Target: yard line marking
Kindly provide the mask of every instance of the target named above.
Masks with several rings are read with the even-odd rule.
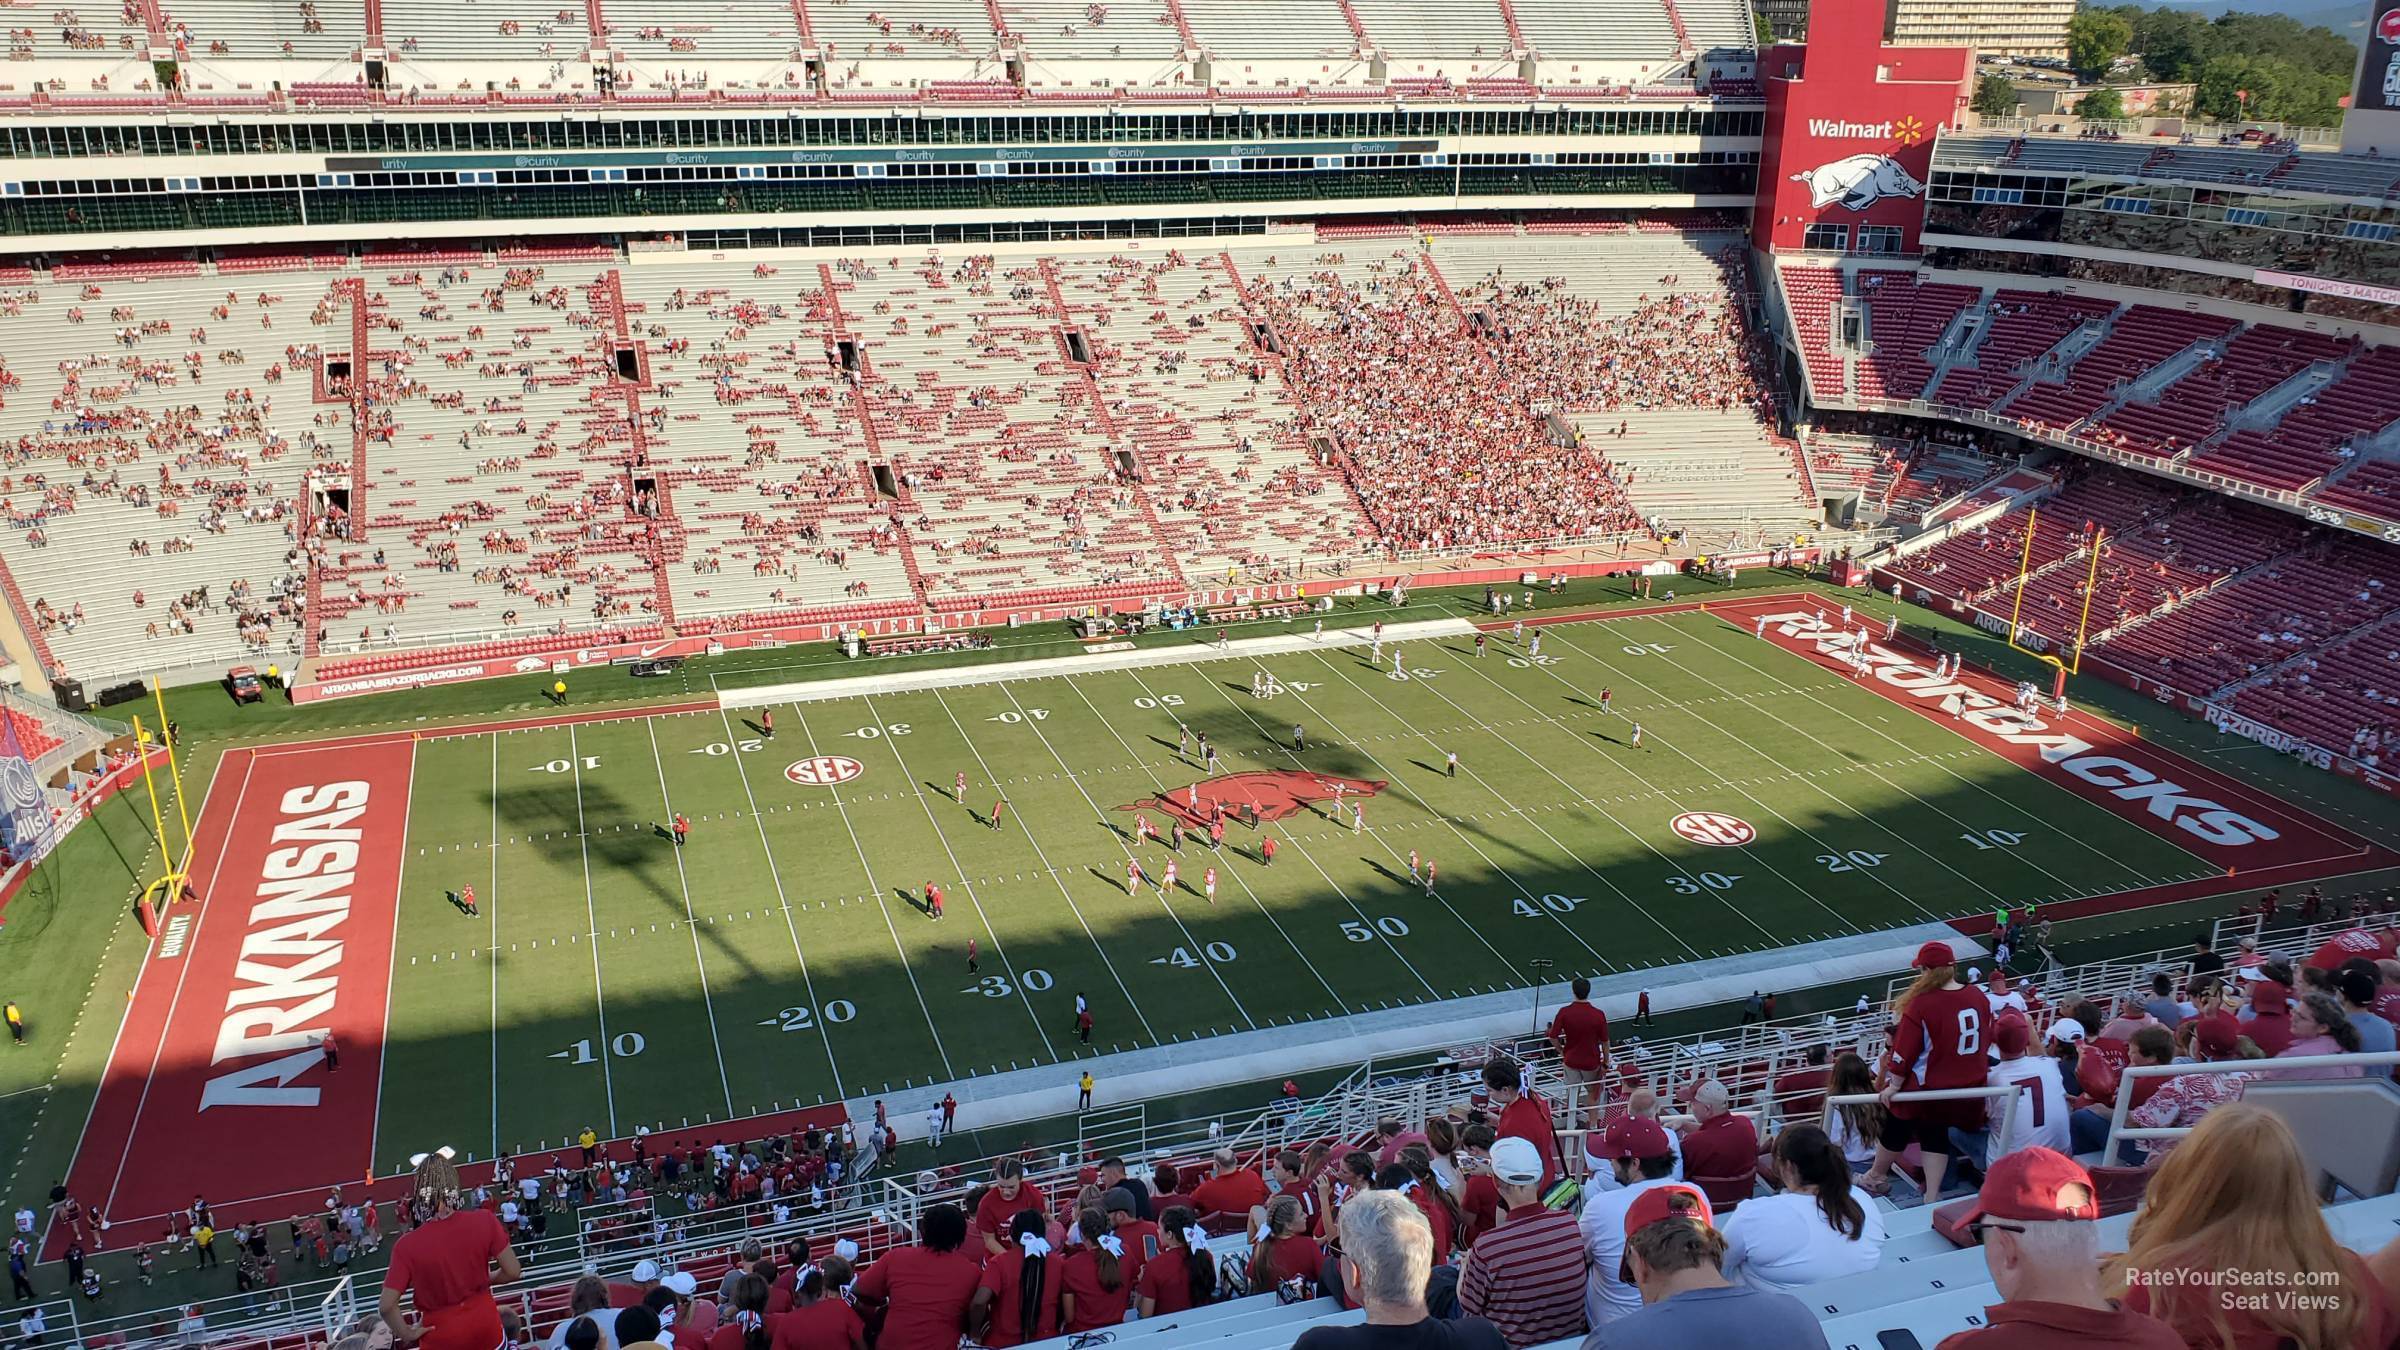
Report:
[[[1547,764],[1526,752],[1512,737],[1496,737],[1513,751],[1574,794],[1573,800],[1587,806],[1649,851],[1673,870],[1675,875],[1682,877],[1696,888],[1695,894],[1709,894],[1723,908],[1740,917],[1767,938],[1775,940],[1776,936],[1757,922],[1746,910],[1711,892],[1697,881],[1683,863],[1664,852],[1649,839],[1553,770]],[[1614,760],[1591,744],[1583,734],[1554,716],[1546,713],[1493,678],[1474,661],[1461,662],[1475,671],[1477,675],[1544,720],[1568,732],[1572,741],[1621,771],[1631,772],[1653,792],[1673,804],[1674,795],[1657,788],[1637,771],[1617,764]],[[1672,931],[1643,905],[1620,887],[1613,887],[1643,916],[1663,931]],[[1535,827],[1587,871],[1598,877],[1601,873],[1536,823]],[[1474,769],[1462,761],[1459,767],[1480,786],[1502,800],[1505,805],[1515,805],[1488,785]],[[1435,684],[1428,681],[1415,681],[1416,685],[1432,693],[1450,707],[1464,711]],[[1320,653],[1318,658],[1355,686],[1360,683],[1337,668]],[[1424,738],[1430,748],[1438,751],[1444,749],[1427,734]],[[1370,691],[1366,691],[1370,699],[1383,707],[1382,700]],[[1552,917],[1565,926],[1563,917],[1553,913]],[[1788,878],[1776,873],[1779,879],[1791,884]],[[1386,707],[1387,712],[1396,717],[1399,715]],[[1850,931],[1857,931],[1856,925],[1850,925]],[[1835,919],[1840,920],[1842,916],[1835,914]],[[1767,870],[1774,872],[1770,865]]]
[[[692,908],[684,859],[684,847],[679,839],[670,845],[678,873],[679,887],[683,897],[712,1043],[720,1074],[720,1083],[729,1120],[737,1117],[730,1091],[729,1077],[723,1057],[721,1041],[696,920]],[[664,774],[663,760],[659,755],[655,732],[656,719],[645,721],[651,745],[664,807],[672,823],[674,810]]]
[[[1840,853],[1814,832],[1798,824],[1770,801],[1736,785],[1724,773],[1709,766],[1673,740],[1661,734],[1650,737],[1716,780],[1716,785],[1730,789],[1789,828],[1796,835],[1804,837],[1827,852]],[[1800,886],[1771,863],[1763,852],[1744,853],[1837,919],[1859,932],[1859,926],[1825,903],[1812,888]],[[1879,886],[1930,921],[1941,917],[1881,875],[1880,870],[1861,869],[1859,875]],[[1534,666],[1588,702],[1590,696],[1583,686],[1559,674],[1555,666]],[[1592,659],[1594,663],[1614,673],[1622,670],[1561,633],[1560,640]],[[1818,792],[1843,806],[1845,818],[1857,818],[1867,814],[1852,809],[1838,796],[1811,782]],[[1630,682],[1645,685],[1649,683],[1634,676],[1624,675]],[[1904,842],[1900,836],[1881,826],[1896,841]],[[1796,780],[1807,784],[1806,777]]]
[[[598,942],[589,944],[595,980],[595,997],[600,1035],[599,1060],[601,1064],[610,1123],[610,1138],[618,1136],[616,1108],[613,1095],[613,1073],[610,1066],[612,1043],[606,1029],[604,991]],[[570,762],[573,767],[577,804],[578,830],[587,906],[587,917],[593,930],[597,931],[596,909],[592,895],[588,835],[585,830],[583,799],[580,778],[581,755],[575,724],[569,724]]]
[[[1459,841],[1463,843],[1492,869],[1494,873],[1520,892],[1522,896],[1530,897],[1542,893],[1537,890],[1527,887],[1504,868],[1478,845],[1473,840],[1454,820],[1434,812],[1434,818],[1440,820],[1453,834]],[[1337,724],[1320,712],[1314,703],[1308,699],[1307,695],[1287,683],[1282,687],[1293,695],[1319,724],[1332,730],[1335,735],[1343,737],[1354,745],[1362,743],[1344,733]],[[1371,751],[1363,751],[1368,761],[1382,773],[1386,780],[1424,805],[1425,801],[1422,795],[1407,787],[1405,780]],[[1566,932],[1595,959],[1607,964],[1606,959],[1579,933],[1562,925],[1562,930]],[[1253,657],[1248,663],[1254,671],[1273,676]],[[1666,934],[1690,951],[1688,944],[1683,944],[1681,938],[1670,931]],[[1325,660],[1321,652],[1304,653],[1315,656],[1321,661]],[[1507,963],[1513,977],[1515,969],[1514,963]],[[1615,884],[1604,877],[1601,879],[1615,889]],[[1231,696],[1220,690],[1227,701],[1232,703]],[[1270,743],[1276,743],[1276,738],[1268,732]],[[1248,715],[1248,710],[1240,708],[1240,704],[1235,704],[1236,708]],[[1250,720],[1257,726],[1256,716],[1250,716]],[[1427,804],[1425,808],[1431,813],[1432,808]],[[1388,843],[1384,846],[1390,851]],[[1619,895],[1624,894],[1620,888]]]
[[[1335,891],[1372,930],[1374,926],[1372,921],[1315,857],[1299,833],[1286,828],[1282,833]],[[1479,926],[1470,922],[1445,898],[1435,891],[1429,897],[1451,915],[1464,931],[1475,937],[1506,970],[1514,971],[1514,964],[1484,936]],[[1272,730],[1230,696],[1217,681],[1211,679],[1204,682],[1238,712],[1242,713],[1261,733],[1270,745],[1278,745],[1278,754],[1290,759],[1304,772],[1309,772],[1292,751],[1280,748],[1280,743]],[[1365,832],[1375,836],[1377,842],[1396,865],[1402,861],[1400,854],[1380,832],[1380,826]],[[1388,939],[1382,944],[1392,949],[1394,955],[1432,992],[1431,986],[1413,964]],[[1337,829],[1328,833],[1328,837],[1338,842],[1343,832]],[[1136,674],[1135,678],[1148,692],[1148,685]]]
[[[1503,810],[1500,814],[1518,816],[1530,824],[1567,858],[1618,893],[1636,911],[1697,958],[1700,953],[1687,942],[1679,934],[1659,920],[1628,891],[1599,869],[1594,867],[1553,835],[1536,820],[1530,812],[1523,809],[1497,789],[1493,787],[1472,768],[1462,762],[1460,767],[1475,784],[1500,804]],[[1312,652],[1313,656],[1331,672],[1362,693],[1388,716],[1404,726],[1408,725],[1408,719],[1393,709],[1362,682],[1343,671],[1322,652]],[[1629,828],[1594,802],[1593,807],[1629,836],[1647,847],[1679,875],[1689,876],[1681,865],[1660,851],[1645,838]],[[1745,912],[1727,903],[1724,907],[1741,917],[1764,935],[1773,938],[1772,934],[1768,932]],[[1563,922],[1563,916],[1552,914],[1552,918],[1560,921],[1559,926],[1574,936],[1580,944],[1591,950],[1589,943],[1584,940],[1579,932]],[[1532,900],[1540,893],[1519,884],[1518,888],[1526,899]],[[1439,751],[1444,749],[1428,736],[1422,737],[1429,749]],[[1561,777],[1550,775],[1571,791],[1576,790]],[[1440,694],[1438,690],[1432,690],[1454,709],[1458,706]],[[1413,682],[1431,690],[1433,685],[1427,681],[1420,680]],[[1549,912],[1544,905],[1544,911]]]
[[[414,804],[415,768],[419,742],[411,738],[409,759],[409,792],[404,796],[403,817],[399,838],[400,846],[396,860],[392,906],[390,950],[397,952],[401,904],[405,896],[406,844],[409,817]],[[381,1101],[389,1068],[390,1055],[379,1052],[375,1111],[371,1119],[368,1167],[371,1172],[375,1164],[380,1135]],[[386,1004],[383,1023],[387,1036],[392,1025],[391,1013],[397,981],[386,971]]]
[[[1000,936],[980,903],[975,882],[966,877],[964,868],[948,841],[924,793],[915,794],[960,883],[992,943],[994,954],[999,957],[1011,985],[1015,987],[1051,1060],[1056,1063],[1059,1057],[1030,998],[1030,992],[1017,976]],[[898,737],[878,738],[891,751],[908,781],[917,782],[897,744]],[[870,717],[879,725],[886,725],[875,711],[872,696],[864,700]],[[1107,960],[1105,950],[1094,940],[1095,950],[1100,952],[1104,965],[1109,965],[1113,978],[1115,971]]]
[[[1936,764],[1946,773],[1989,798],[2004,810],[2009,810],[2064,836],[2079,847],[2099,858],[2105,860],[2136,881],[2135,889],[2154,883],[2150,878],[2126,866],[2113,855],[2085,841],[2073,830],[2062,830],[2046,818],[2037,815],[2029,808],[2016,805],[1980,782],[1960,774],[1945,764]],[[1812,701],[1822,706],[1837,712],[1864,728],[1867,724],[1838,706],[1817,694],[1814,690],[1839,686],[1840,679],[1803,657],[1803,663],[1810,669],[1819,673],[1819,678],[1814,686],[1793,686],[1807,691]],[[1763,674],[1771,673],[1745,657],[1733,648],[1709,643],[1710,648],[1721,652],[1738,663]],[[2060,885],[2070,886],[2076,884],[2044,867],[2030,855],[2026,855],[2025,860],[2038,871]],[[2063,787],[2037,775],[2029,774],[2027,776],[2080,803],[2090,804]],[[1893,733],[1874,728],[1868,728],[1902,749],[1910,748]],[[1932,808],[1964,829],[1972,829],[1962,821],[1937,807]],[[1988,756],[1991,752],[1970,741],[1970,745],[1979,753]],[[2182,850],[2197,861],[2205,864],[2208,860],[2186,850]],[[1950,728],[1951,734],[1963,740],[1967,738],[1954,728]],[[2175,844],[2174,840],[2168,839],[2169,844]],[[1920,803],[1925,800],[1919,796]],[[1925,802],[1930,808],[1933,804]]]
[[[1246,896],[1284,939],[1311,974],[1337,1003],[1347,1007],[1346,1002],[1332,986],[1315,963],[1290,935],[1277,918],[1265,907],[1263,903],[1241,877],[1238,870],[1228,864],[1224,870],[1226,876],[1240,886]],[[1068,685],[1086,705],[1093,714],[1119,743],[1121,747],[1131,753],[1136,753],[1108,719],[1102,716],[1078,682]],[[1417,970],[1405,957],[1400,957],[1403,965],[1408,969],[1411,976],[1416,978],[1431,991],[1431,986]],[[1136,673],[1135,681],[1144,691],[1146,696],[1154,696],[1146,683]],[[1337,894],[1357,912],[1357,907],[1337,885],[1335,889]],[[1198,952],[1200,959],[1208,959],[1204,948]],[[1367,921],[1367,916],[1363,913],[1359,913],[1359,918],[1363,921]],[[1122,842],[1122,836],[1118,834],[1117,838]],[[1394,956],[1400,955],[1395,951]]]
[[[1012,706],[1024,720],[1021,725],[1032,731],[1052,758],[1063,769],[1069,768],[1040,727],[1039,720],[1025,715],[1024,709],[1007,682],[1001,681],[995,685],[1010,701]],[[1234,1008],[1248,1026],[1254,1029],[1259,1025],[1231,988],[1214,962],[1208,962],[1209,971]],[[1180,916],[1162,893],[1157,899],[1162,909],[1184,935],[1187,941],[1197,946],[1201,942],[1191,932]],[[1109,825],[1107,816],[1080,781],[1070,773],[1068,778],[1093,812],[1096,820],[1105,827]],[[1117,844],[1122,854],[1129,859],[1134,855],[1125,846],[1121,837],[1111,828],[1109,832],[1111,840]],[[1068,680],[1067,687],[1074,688],[1076,683]],[[982,759],[979,749],[976,753],[980,765]],[[1027,827],[1027,837],[1031,839],[1031,829]],[[960,734],[965,735],[963,725]],[[1140,1015],[1138,1004],[1135,1011]]]
[[[500,1100],[500,1036],[497,915],[499,855],[498,838],[498,737],[487,737],[491,750],[491,822],[493,844],[491,850],[490,888],[493,911],[490,924],[492,948],[490,1001],[492,1022],[492,1123],[493,1139],[491,1157],[501,1157]]]
[[[864,874],[874,892],[878,906],[928,1028],[938,1055],[942,1061],[946,1077],[956,1077],[911,961],[889,912],[884,893],[848,813],[838,786],[829,784],[826,788],[837,808],[837,812],[858,856]],[[809,745],[811,758],[820,758],[822,754],[805,714],[805,705],[795,701],[792,706]],[[817,1020],[824,1020],[821,1011]]]

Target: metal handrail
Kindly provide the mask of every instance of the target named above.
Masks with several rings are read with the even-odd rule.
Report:
[[[2105,1163],[2116,1158],[2119,1140],[2172,1139],[2188,1135],[2194,1126],[2150,1127],[2128,1127],[2125,1122],[2130,1111],[2133,1085],[2136,1079],[2177,1077],[2235,1072],[2281,1075],[2287,1070],[2344,1067],[2400,1066],[2400,1050],[2278,1057],[2261,1060],[2242,1059],[2163,1065],[2129,1065],[2119,1071],[2119,1083],[2110,1118],[2110,1130],[2101,1156]]]

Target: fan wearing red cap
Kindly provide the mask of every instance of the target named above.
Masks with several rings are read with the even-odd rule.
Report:
[[[2090,1174],[2069,1156],[2037,1146],[2012,1153],[1992,1165],[1964,1225],[1982,1242],[1988,1269],[2004,1301],[1986,1309],[1986,1326],[1944,1338],[1937,1350],[2051,1350],[2070,1343],[2080,1350],[2181,1350],[2185,1341],[2161,1321],[2125,1309],[2102,1295],[2095,1221],[2101,1216]]]
[[[1951,1130],[1976,1131],[1984,1126],[1982,1098],[1924,1102],[1894,1101],[1897,1092],[1982,1087],[1986,1081],[1991,1009],[1984,991],[1959,980],[1954,954],[1947,944],[1937,941],[1924,943],[1913,962],[1920,974],[1893,1005],[1893,1028],[1880,1072],[1886,1118],[1873,1165],[1859,1184],[1874,1194],[1888,1189],[1891,1168],[1911,1143],[1919,1146],[1928,1197],[1938,1197],[1950,1155],[1955,1151]]]
[[[1639,1291],[1621,1275],[1625,1217],[1641,1196],[1659,1188],[1673,1186],[1677,1155],[1664,1127],[1655,1119],[1629,1114],[1610,1120],[1596,1143],[1587,1143],[1587,1153],[1607,1167],[1620,1184],[1616,1189],[1589,1190],[1578,1223],[1591,1264],[1585,1300],[1587,1321],[1596,1330],[1637,1310],[1641,1303]]]
[[[2047,1055],[2029,1053],[2032,1040],[2030,1023],[2014,1012],[1994,1018],[1991,1035],[2000,1058],[1988,1068],[1987,1085],[2013,1087],[2016,1096],[1984,1099],[1986,1136],[1983,1149],[1965,1148],[1970,1159],[1980,1152],[1993,1159],[2032,1145],[2064,1151],[2071,1147],[2068,1099],[2058,1060]],[[2006,1123],[2005,1147],[2001,1130]]]
[[[1597,1329],[1585,1350],[1685,1350],[1700,1346],[1755,1345],[1802,1350],[1829,1345],[1814,1313],[1794,1296],[1730,1282],[1721,1274],[1726,1241],[1713,1225],[1713,1212],[1704,1194],[1692,1186],[1673,1184],[1642,1191],[1623,1215],[1622,1234],[1624,1253],[1616,1276],[1639,1291],[1642,1307]]]

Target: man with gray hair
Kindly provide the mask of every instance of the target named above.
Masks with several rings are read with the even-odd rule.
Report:
[[[1416,1204],[1398,1191],[1380,1190],[1353,1195],[1340,1209],[1339,1224],[1343,1256],[1337,1261],[1340,1285],[1347,1302],[1365,1308],[1362,1325],[1311,1327],[1294,1340],[1293,1350],[1507,1350],[1507,1341],[1493,1324],[1479,1317],[1433,1318],[1427,1308],[1426,1293],[1433,1262],[1431,1227]]]
[[[1720,1179],[1753,1176],[1760,1148],[1756,1128],[1747,1116],[1732,1113],[1729,1089],[1713,1076],[1697,1084],[1691,1094],[1690,1109],[1696,1123],[1681,1133],[1681,1156],[1685,1176],[1694,1179]]]
[[[1937,1350],[2007,1350],[2022,1346],[2078,1345],[2119,1350],[2176,1350],[2184,1340],[2163,1322],[2122,1308],[2101,1293],[2096,1222],[2101,1213],[2090,1174],[2070,1157],[2037,1145],[2013,1152],[1991,1165],[1964,1225],[1982,1244],[1988,1269],[2004,1302],[1986,1308],[1986,1325],[1945,1338]]]

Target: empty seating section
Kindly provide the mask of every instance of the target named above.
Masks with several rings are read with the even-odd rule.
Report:
[[[1352,5],[1374,46],[1396,63],[1391,70],[1395,76],[1447,74],[1458,83],[1509,57],[1513,45],[1497,0],[1353,0]],[[1509,63],[1499,73],[1515,75],[1515,66]]]
[[[1662,70],[1676,60],[1679,42],[1663,5],[1609,0],[1512,0],[1513,11],[1527,43],[1549,61],[1589,62],[1599,64],[1613,79],[1640,84],[1651,71]],[[1586,70],[1573,83],[1588,84],[1603,82]],[[1546,80],[1554,77],[1547,62],[1543,68]]]
[[[2201,594],[2239,572],[2284,554],[2297,545],[2305,528],[2297,517],[2267,516],[2236,510],[2231,500],[2203,493],[2137,523],[2123,519],[2103,542],[2085,628],[2085,587],[2093,571],[2088,552],[2034,578],[2025,588],[2020,621],[2055,640],[2071,638],[2080,628],[2090,636],[2100,635]]]
[[[912,261],[849,262],[834,270],[839,304],[861,343],[873,443],[897,476],[928,599],[1177,581],[1177,569],[1148,523],[1135,488],[1119,476],[1105,414],[1093,404],[1090,384],[1070,368],[1059,322],[1035,259],[923,255]]]
[[[9,325],[0,416],[0,511],[6,512],[8,560],[30,624],[63,673],[87,678],[222,659],[291,659],[302,644],[300,570],[289,513],[302,478],[317,453],[350,455],[349,417],[343,407],[311,404],[317,350],[348,348],[349,306],[317,276],[277,276],[236,290],[215,279],[160,277],[9,286],[0,292],[0,311]]]
[[[778,66],[791,62],[803,44],[791,0],[614,0],[603,7],[610,48],[641,64],[636,79],[663,64],[671,68],[705,61],[712,83],[775,84],[772,71],[746,71],[738,64],[728,68],[726,62],[750,62]]]
[[[1676,8],[1693,49],[1699,53],[1744,51],[1757,47],[1757,32],[1751,7],[1740,0],[1677,0]]]
[[[2100,321],[2117,307],[2112,303],[2006,288],[1995,293],[1985,307],[1989,318],[1967,364],[1953,365],[1942,377],[1933,395],[1935,402],[1975,408],[1989,408],[2022,380],[2029,367],[2085,323]]]
[[[626,268],[620,279],[630,330],[644,340],[651,386],[642,399],[652,422],[645,439],[650,464],[662,471],[667,501],[663,563],[678,625],[727,626],[843,606],[913,605],[911,583],[886,501],[876,501],[864,471],[871,452],[832,344],[821,280],[813,267],[729,275],[722,265]]]
[[[2114,532],[2135,527],[2146,518],[2167,511],[2187,490],[2150,478],[2109,470],[2093,473],[2037,505],[2030,558],[2025,551],[2025,514],[2014,510],[1972,531],[1961,533],[1903,559],[1898,570],[1930,589],[1980,602],[2013,585],[2022,561],[2029,576],[2061,565],[2078,567],[2093,524]]]
[[[2224,418],[2318,361],[2341,361],[2355,344],[2313,333],[2265,325],[2245,329],[2225,344],[2221,356],[2214,356],[2155,396],[2155,401],[2126,404],[2094,426],[2094,437],[2128,448],[2153,450],[2166,456],[2193,449],[2221,430]],[[2121,328],[2133,318],[2131,313],[2118,321]]]
[[[828,85],[837,90],[912,88],[926,81],[989,78],[1000,41],[987,7],[972,0],[806,0],[810,31],[824,52]]]
[[[1323,83],[1345,70],[1359,45],[1335,0],[1182,0],[1180,7],[1198,43],[1216,56],[1211,72],[1219,86],[1268,85],[1283,81],[1304,85]],[[1351,78],[1363,84],[1363,69]]]
[[[1843,294],[1841,273],[1827,268],[1785,267],[1780,274],[1804,360],[1811,390],[1818,397],[1840,400],[1848,398],[1847,362],[1832,350],[1832,311]]]
[[[1922,282],[1917,273],[1863,272],[1858,278],[1858,294],[1867,312],[1867,335],[1872,346],[1858,364],[1859,397],[1867,399],[1912,400],[1922,397],[1936,365],[1926,354],[1941,339],[1956,315],[1981,298],[1981,287]]]
[[[2342,477],[2339,481],[2316,494],[2316,500],[2326,505],[2388,521],[2400,521],[2400,463],[2383,461],[2362,465]]]
[[[2152,306],[2135,306],[2111,322],[2107,336],[2059,372],[2047,361],[2038,381],[2006,405],[2007,414],[2033,424],[2062,430],[2076,426],[2123,394],[2126,385],[2197,342],[2220,338],[2239,325],[2227,316],[2168,310]]]
[[[625,396],[611,381],[610,333],[616,310],[609,271],[583,263],[555,267],[461,268],[370,274],[372,419],[362,537],[323,533],[313,540],[324,645],[330,652],[540,630],[554,633],[659,620],[652,523],[627,471],[637,446]]]
[[[2400,586],[2390,585],[2389,547],[2368,541],[2333,538],[2316,540],[2236,581],[2118,634],[2101,651],[2113,660],[2186,692],[2203,696],[2317,649],[2387,616],[2400,601]],[[2340,740],[2328,747],[2339,751],[2351,732],[2344,727]],[[2254,521],[2258,507],[2241,510]]]
[[[1076,320],[1095,327],[1095,377],[1120,439],[1136,453],[1163,538],[1201,577],[1261,558],[1347,553],[1368,533],[1366,522],[1338,471],[1317,461],[1300,435],[1271,364],[1245,331],[1240,292],[1212,255],[1065,260],[1057,268],[1063,296]],[[1265,266],[1263,254],[1237,250],[1232,259],[1244,271]]]
[[[592,44],[587,8],[580,0],[515,0],[497,5],[478,0],[386,0],[382,9],[386,47],[396,63],[423,75],[411,83],[438,83],[449,72],[428,68],[433,62],[472,62],[487,69],[482,79],[473,80],[474,87],[517,80],[521,88],[589,90],[591,66],[585,58]]]
[[[2310,486],[2343,463],[2342,448],[2353,441],[2375,436],[2400,419],[2400,347],[2376,347],[2355,358],[2336,380],[2281,414],[2274,426],[2240,431],[2190,461],[2191,466],[2274,489],[2297,490]]]
[[[1137,0],[1112,4],[1091,0],[1000,0],[1001,13],[1011,31],[1043,64],[1063,60],[1100,63],[1093,71],[1060,66],[1069,76],[1106,77],[1118,62],[1128,63],[1117,83],[1141,83],[1164,62],[1173,61],[1183,45],[1164,0]]]
[[[364,6],[343,0],[271,0],[263,5],[247,0],[159,0],[167,30],[185,54],[194,89],[203,91],[253,85],[261,87],[274,80],[349,80],[360,77],[357,63],[366,39]]]
[[[2236,713],[2280,727],[2324,747],[2387,769],[2400,757],[2400,626],[2388,622],[2299,658],[2266,682],[2238,693],[2232,702]]]

